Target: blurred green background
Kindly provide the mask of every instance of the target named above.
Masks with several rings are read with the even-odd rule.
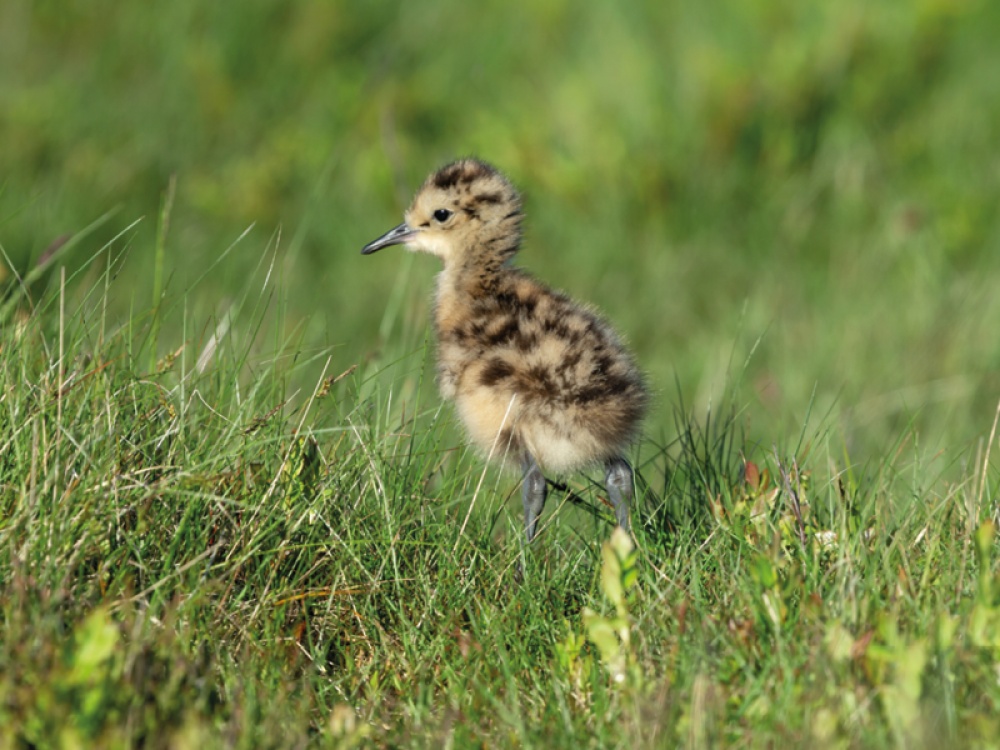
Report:
[[[357,254],[361,245],[395,224],[425,174],[453,157],[474,154],[498,164],[524,190],[528,219],[521,263],[554,285],[598,305],[635,346],[660,398],[647,432],[669,437],[678,382],[688,406],[700,409],[729,386],[762,444],[794,442],[811,412],[810,429],[834,428],[854,455],[882,450],[914,422],[926,448],[966,447],[990,428],[1000,387],[1000,4],[986,0],[716,0],[709,2],[345,2],[250,0],[241,3],[6,0],[0,6],[0,244],[19,274],[32,267],[57,237],[77,231],[113,207],[121,210],[67,258],[72,270],[139,217],[143,220],[112,245],[128,256],[111,289],[111,312],[120,321],[151,304],[158,210],[173,175],[177,192],[165,246],[168,297],[182,301],[195,335],[251,284],[260,285],[272,252],[286,310],[279,323],[309,351],[331,348],[335,372],[357,362],[386,363],[421,346],[428,324],[434,259],[387,251],[369,259]],[[162,350],[173,350],[185,335],[178,315],[164,324]],[[254,228],[203,281],[191,286],[251,224]],[[99,280],[101,260],[76,284],[80,295]],[[399,365],[412,378],[423,364],[419,357]]]

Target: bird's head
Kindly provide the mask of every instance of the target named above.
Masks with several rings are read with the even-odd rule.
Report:
[[[427,252],[440,257],[446,265],[463,265],[473,262],[489,265],[501,263],[514,254],[520,242],[521,200],[516,190],[504,175],[490,165],[475,159],[462,159],[446,166],[429,176],[417,193],[404,217],[404,222],[364,247],[361,253],[370,254],[390,245],[405,244],[411,249]]]

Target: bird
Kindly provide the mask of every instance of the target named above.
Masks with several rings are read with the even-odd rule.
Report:
[[[437,382],[443,399],[453,402],[470,440],[489,458],[499,458],[504,465],[521,471],[525,537],[529,546],[534,539],[547,494],[546,473],[559,475],[600,465],[604,468],[605,487],[619,527],[629,530],[629,508],[634,496],[633,469],[623,454],[637,437],[650,400],[644,376],[623,340],[598,312],[541,282],[511,262],[522,245],[522,197],[508,178],[495,167],[474,157],[448,163],[427,177],[405,212],[403,222],[363,247],[364,256],[393,245],[437,256],[444,265],[436,280],[433,319],[437,351]]]

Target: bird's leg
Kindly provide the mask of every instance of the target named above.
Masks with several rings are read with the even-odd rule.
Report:
[[[545,478],[535,459],[530,454],[526,453],[521,463],[525,473],[523,478],[522,493],[526,539],[529,545],[535,537],[537,521],[542,511],[545,502],[547,489]]]
[[[629,529],[629,504],[634,495],[633,482],[633,470],[624,458],[618,457],[607,462],[606,469],[605,483],[609,499],[614,507],[618,525],[627,530]]]

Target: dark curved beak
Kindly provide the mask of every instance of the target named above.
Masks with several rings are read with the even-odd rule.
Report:
[[[404,244],[416,235],[416,230],[411,229],[406,223],[403,223],[363,247],[361,253],[365,255],[371,254],[381,249],[393,245]]]

